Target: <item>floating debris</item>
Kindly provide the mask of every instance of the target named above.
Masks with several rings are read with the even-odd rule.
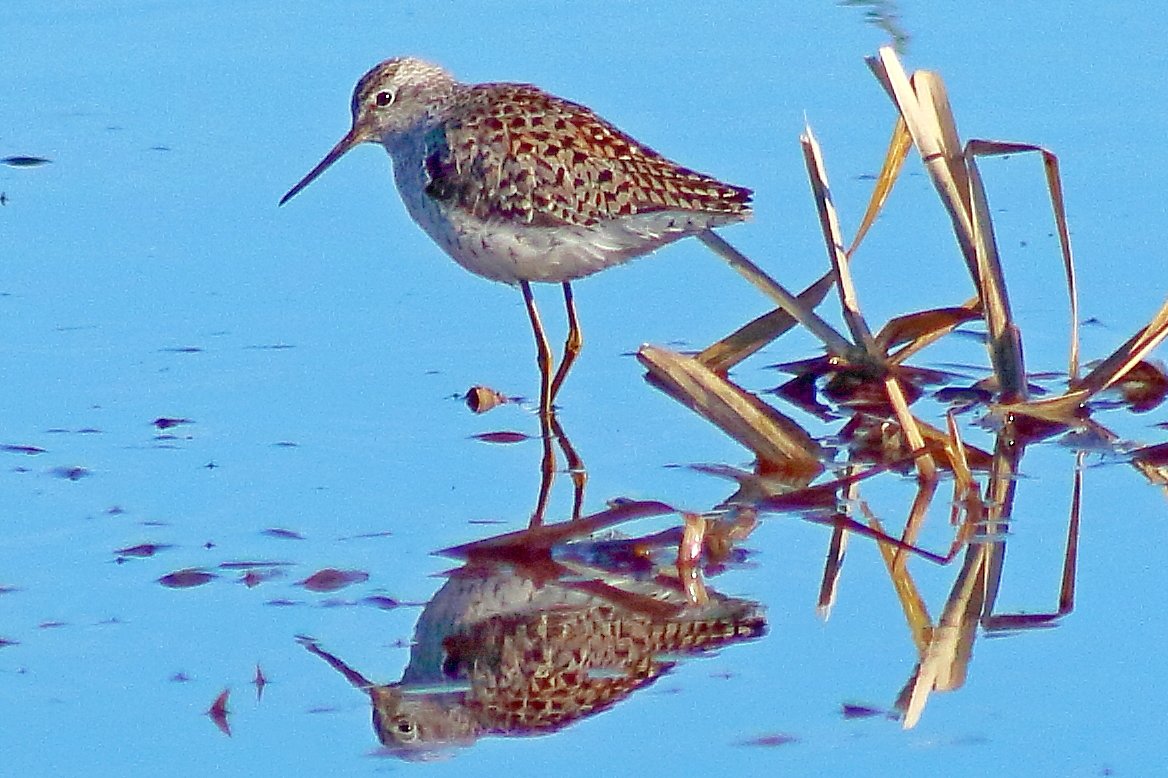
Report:
[[[849,703],[844,703],[841,707],[841,715],[846,719],[862,719],[882,716],[889,717],[895,717],[895,714],[891,714],[887,711],[879,708],[866,705]]]
[[[280,569],[268,568],[266,569],[248,569],[239,580],[248,588],[253,588],[267,581],[281,578],[285,575]]]
[[[319,592],[332,592],[353,584],[362,583],[368,580],[369,576],[366,572],[358,570],[340,570],[333,568],[324,568],[296,584],[310,591]]]
[[[224,691],[220,693],[206,713],[225,736],[231,737],[231,732],[228,717],[230,712],[227,706],[230,690],[225,688]]]
[[[62,466],[54,468],[50,471],[52,475],[61,478],[76,482],[92,474],[86,467],[76,466]]]
[[[235,570],[257,568],[270,568],[290,566],[292,563],[287,561],[247,560],[241,561],[229,561],[218,564],[219,569],[228,570]]]
[[[524,433],[513,431],[495,431],[491,432],[481,433],[470,436],[474,439],[489,443],[506,445],[519,443],[527,440],[531,437]]]
[[[0,163],[13,167],[18,167],[23,168],[40,166],[51,162],[52,160],[43,157],[24,155],[16,155],[0,159]]]
[[[217,577],[215,574],[202,570],[192,568],[188,568],[165,575],[158,579],[158,583],[169,588],[193,588],[207,583]]]
[[[170,417],[158,417],[151,424],[159,430],[166,430],[180,425],[189,424],[193,424],[192,420],[186,418]]]
[[[281,528],[269,528],[262,531],[261,534],[267,536],[280,539],[303,540],[305,539],[303,535],[292,530]]]
[[[153,556],[160,551],[174,547],[169,544],[142,543],[137,545],[119,549],[114,552],[119,558],[118,562],[123,558],[129,557],[136,558],[148,558]]]
[[[388,530],[383,530],[379,531],[375,531],[337,538],[341,541],[369,539],[374,539],[378,538],[389,537],[394,534]]]
[[[261,702],[264,689],[267,685],[268,681],[259,664],[257,662],[255,675],[252,682],[256,688],[257,702]]]
[[[29,455],[35,455],[45,453],[45,450],[35,446],[28,445],[6,444],[0,444],[0,451],[8,453],[13,453]]]
[[[798,738],[782,733],[774,733],[753,738],[739,742],[738,745],[747,746],[754,746],[773,747],[787,745],[798,742]]]
[[[402,603],[390,597],[382,595],[375,595],[366,597],[361,601],[365,604],[370,605],[382,610],[391,610],[400,607]]]
[[[468,390],[464,399],[469,409],[476,414],[484,413],[512,400],[499,392],[489,387],[481,385],[476,385]]]
[[[252,350],[284,350],[296,348],[296,346],[292,344],[280,343],[275,343],[271,344],[259,344],[246,346],[245,349]]]

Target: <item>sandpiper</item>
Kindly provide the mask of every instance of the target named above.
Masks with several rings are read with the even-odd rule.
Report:
[[[480,276],[520,287],[534,333],[541,376],[540,418],[550,418],[552,402],[583,344],[570,284],[577,279],[650,252],[670,242],[750,217],[751,191],[680,166],[622,132],[589,109],[526,84],[500,83],[462,84],[440,66],[406,56],[383,61],[360,78],[352,95],[352,128],[280,201],[281,206],[352,148],[363,142],[381,143],[392,157],[396,185],[411,217],[461,266]],[[569,328],[560,367],[556,370],[530,287],[532,281],[562,284]]]

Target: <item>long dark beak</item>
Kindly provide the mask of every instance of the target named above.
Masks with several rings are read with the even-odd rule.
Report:
[[[279,206],[283,205],[319,176],[342,156],[351,149],[362,141],[355,126],[335,145],[315,167],[296,184],[280,199]]]

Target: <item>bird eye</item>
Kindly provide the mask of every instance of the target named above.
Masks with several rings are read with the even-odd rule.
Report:
[[[413,740],[416,736],[416,728],[414,722],[406,718],[399,718],[394,721],[394,726],[399,739],[406,741]]]
[[[392,104],[395,100],[395,96],[393,92],[386,90],[377,93],[374,99],[375,105],[380,108],[386,107]]]

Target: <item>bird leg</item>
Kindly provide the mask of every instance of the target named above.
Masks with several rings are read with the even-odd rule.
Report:
[[[529,520],[529,528],[534,528],[543,524],[545,514],[552,484],[554,480],[556,464],[555,456],[550,434],[544,434],[542,439],[543,453],[541,461],[541,473],[540,484],[535,507]]]
[[[584,492],[587,480],[587,474],[582,460],[576,451],[553,413],[551,420],[552,430],[566,459],[566,468],[573,483],[573,504],[571,518],[575,520],[580,518],[583,505]]]
[[[563,289],[569,329],[560,366],[556,372],[550,388],[551,397],[553,401],[583,345],[582,332],[579,325],[575,308],[573,295],[569,281],[562,284]]]
[[[521,280],[520,285],[536,342],[537,360],[541,376],[540,407],[541,434],[543,445],[540,488],[536,506],[529,526],[538,526],[542,523],[556,467],[556,458],[552,442],[554,438],[564,453],[574,486],[573,518],[579,518],[582,507],[586,475],[582,461],[568,440],[556,418],[552,401],[582,347],[582,336],[575,310],[571,288],[567,281],[563,285],[569,328],[562,363],[552,379],[553,358],[529,283]]]
[[[556,465],[554,449],[552,445],[552,427],[551,376],[553,365],[553,359],[529,282],[521,281],[520,286],[534,334],[537,354],[537,362],[540,372],[540,407],[539,411],[543,452],[541,463],[541,482],[536,506],[528,526],[534,527],[542,524]]]
[[[581,517],[585,487],[587,482],[587,474],[582,460],[574,448],[559,422],[553,409],[549,422],[551,435],[543,435],[543,453],[541,463],[541,479],[536,504],[529,522],[529,528],[539,526],[543,523],[552,485],[555,479],[557,462],[552,442],[553,436],[566,459],[566,469],[570,476],[573,484],[573,498],[571,519],[576,520]]]
[[[569,328],[560,365],[553,379],[550,390],[553,401],[581,350],[583,345],[582,331],[577,317],[572,290],[569,281],[562,284]],[[582,461],[560,426],[553,413],[551,421],[553,431],[567,460],[566,466],[574,484],[573,519],[579,518],[582,508],[583,494],[587,476]]]
[[[520,281],[520,286],[535,338],[537,353],[537,362],[541,376],[540,409],[541,427],[545,437],[550,436],[550,426],[549,422],[552,409],[552,401],[553,393],[551,377],[553,366],[553,359],[529,283],[525,281]]]

